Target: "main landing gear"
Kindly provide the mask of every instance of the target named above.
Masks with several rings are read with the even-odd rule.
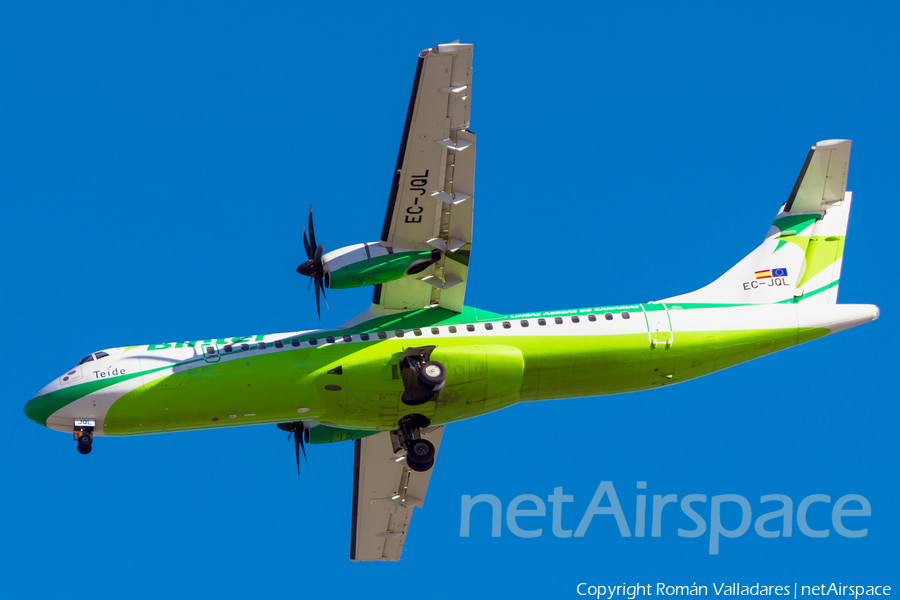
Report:
[[[440,362],[430,360],[430,356],[436,346],[409,348],[400,357],[400,372],[404,387],[402,401],[409,406],[417,406],[434,399],[439,392],[444,388],[447,374],[446,369]]]
[[[391,432],[396,451],[402,448],[407,450],[406,462],[409,468],[414,471],[423,472],[430,470],[434,466],[436,452],[433,444],[421,436],[421,428],[430,426],[430,420],[422,415],[415,414],[404,416],[398,423],[398,429]]]

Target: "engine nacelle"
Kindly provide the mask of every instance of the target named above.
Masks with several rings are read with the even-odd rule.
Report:
[[[324,271],[324,285],[330,289],[341,289],[381,284],[419,273],[441,260],[441,252],[435,249],[430,251],[410,250],[395,250],[391,253],[378,242],[373,242],[344,247],[326,254],[322,256]]]

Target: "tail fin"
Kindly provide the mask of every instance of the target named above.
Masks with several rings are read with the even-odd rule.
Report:
[[[776,216],[762,244],[714,282],[696,291],[662,300],[667,303],[679,302],[733,304],[808,303],[812,305],[836,304],[844,242],[852,196],[846,187],[851,140],[825,140],[812,147],[789,197]]]

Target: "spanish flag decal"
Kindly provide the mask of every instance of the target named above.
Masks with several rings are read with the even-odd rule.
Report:
[[[756,280],[772,278],[773,277],[787,277],[787,268],[777,268],[775,269],[756,271],[755,274],[755,278]]]

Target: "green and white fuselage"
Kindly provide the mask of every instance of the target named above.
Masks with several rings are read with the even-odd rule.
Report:
[[[380,319],[351,328],[165,343],[105,350],[107,357],[82,363],[43,388],[25,407],[30,419],[54,429],[72,433],[76,419],[95,419],[94,435],[129,435],[289,421],[301,419],[349,431],[395,430],[399,418],[408,413],[424,414],[436,425],[474,417],[524,401],[603,395],[651,389],[688,380],[873,320],[879,313],[872,305],[833,305],[806,307],[802,303],[731,305],[649,303],[499,316],[470,308],[457,315],[438,307]],[[447,366],[447,385],[435,401],[411,408],[400,399],[404,388],[397,369],[400,353],[411,346],[436,346],[431,357]],[[329,430],[336,439],[349,439]]]

